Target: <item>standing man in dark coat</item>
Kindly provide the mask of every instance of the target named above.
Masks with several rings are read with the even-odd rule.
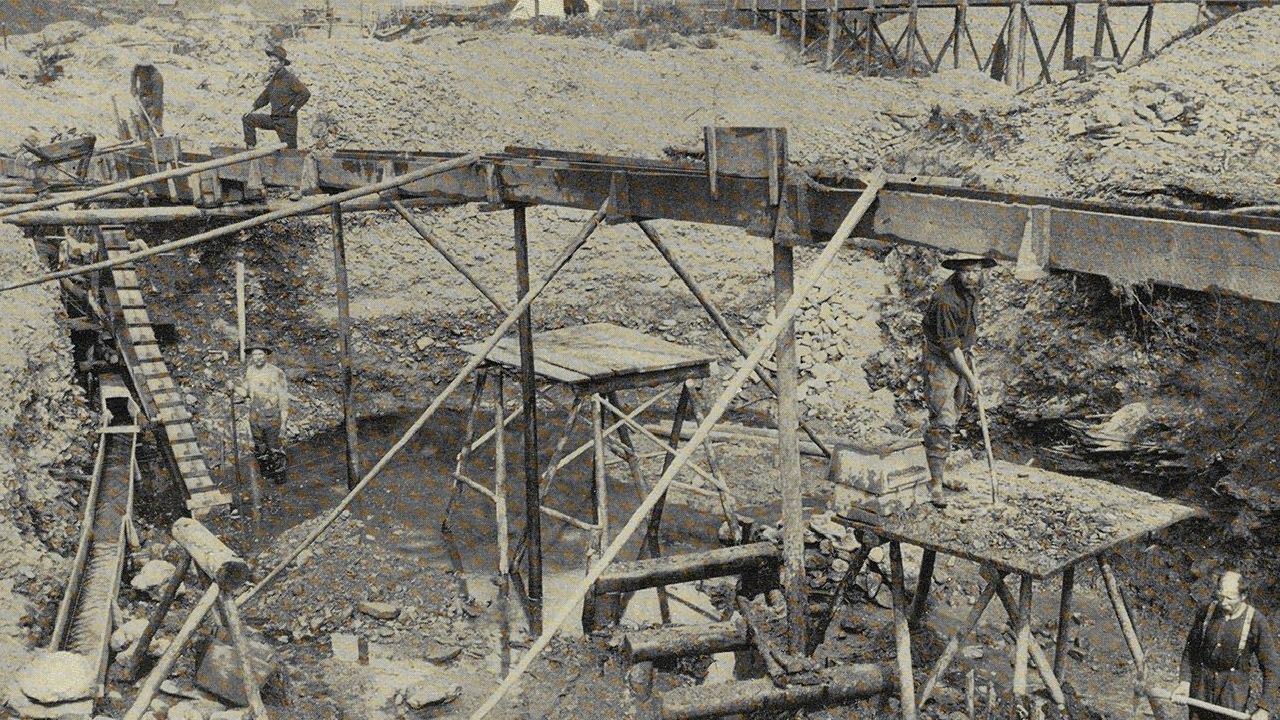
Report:
[[[131,93],[136,99],[149,120],[155,135],[159,136],[163,135],[163,79],[158,69],[145,54],[140,53],[133,68],[131,76]]]
[[[929,420],[924,431],[924,443],[930,477],[931,502],[939,508],[948,505],[942,489],[965,490],[965,484],[946,481],[945,468],[960,412],[967,406],[969,392],[978,385],[965,354],[971,350],[976,338],[977,322],[976,312],[977,294],[983,283],[985,269],[995,266],[995,260],[984,256],[956,253],[943,260],[943,267],[955,271],[933,294],[922,316],[924,343],[922,358]]]
[[[1180,665],[1180,684],[1173,695],[1192,698],[1242,712],[1250,705],[1250,674],[1255,657],[1262,674],[1262,692],[1251,715],[1252,720],[1269,720],[1269,711],[1277,702],[1277,673],[1280,669],[1280,659],[1272,629],[1266,617],[1247,602],[1248,584],[1239,572],[1228,570],[1219,575],[1214,601],[1199,613],[1188,634]],[[1195,707],[1189,707],[1189,720],[1221,720],[1227,716]]]
[[[255,101],[251,112],[243,116],[244,137],[246,146],[251,148],[256,146],[256,129],[274,130],[281,141],[291,149],[296,149],[298,128],[297,113],[310,99],[311,93],[287,66],[291,64],[283,47],[277,45],[267,49],[266,53],[271,60],[271,71],[264,89]],[[257,113],[257,109],[270,105],[270,114]]]

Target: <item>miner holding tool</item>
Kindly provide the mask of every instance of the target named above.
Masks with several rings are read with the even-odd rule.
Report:
[[[978,387],[970,362],[966,357],[973,347],[977,329],[977,295],[984,281],[985,269],[995,266],[995,261],[985,256],[955,253],[942,260],[943,267],[954,271],[936,290],[925,308],[922,319],[924,342],[922,358],[928,413],[928,421],[924,431],[924,443],[930,477],[930,492],[933,505],[940,508],[947,505],[943,489],[966,490],[965,483],[945,479],[945,469],[959,415],[968,403],[969,393]]]
[[[161,73],[144,51],[139,51],[131,75],[130,87],[131,93],[143,111],[155,135],[159,136],[163,135],[163,91],[164,85]]]
[[[242,387],[236,389],[236,394],[248,403],[250,426],[255,448],[255,455],[263,475],[279,486],[286,482],[287,458],[281,440],[288,418],[288,384],[284,373],[279,367],[267,362],[267,355],[271,353],[271,348],[263,344],[247,346],[248,362],[244,372]]]
[[[1262,675],[1262,691],[1250,720],[1268,720],[1277,700],[1277,674],[1280,670],[1280,659],[1273,631],[1267,618],[1247,602],[1249,584],[1238,571],[1228,570],[1219,574],[1214,599],[1197,616],[1189,631],[1181,661],[1179,685],[1172,695],[1175,702],[1180,700],[1189,705],[1189,720],[1213,720],[1240,716],[1250,704],[1250,675],[1254,657],[1260,667]],[[1231,715],[1206,709],[1206,704],[1237,712]]]
[[[270,60],[270,72],[264,89],[255,101],[252,110],[242,118],[246,147],[256,147],[256,129],[274,130],[281,141],[291,149],[297,149],[298,120],[297,113],[310,99],[311,93],[288,67],[291,63],[284,48],[275,44],[265,51]],[[270,114],[257,113],[257,109],[270,105]]]

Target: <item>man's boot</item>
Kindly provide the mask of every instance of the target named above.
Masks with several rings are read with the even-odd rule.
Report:
[[[929,488],[931,496],[931,502],[935,507],[944,508],[948,505],[943,488],[944,484],[946,457],[926,457],[930,476]]]

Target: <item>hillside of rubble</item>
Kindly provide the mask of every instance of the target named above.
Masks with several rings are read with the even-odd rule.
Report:
[[[850,174],[879,163],[891,171],[961,177],[969,187],[1127,203],[1211,209],[1279,204],[1280,11],[1258,8],[1175,43],[1149,62],[1019,93],[978,73],[957,70],[911,81],[818,73],[765,33],[720,28],[644,51],[628,49],[628,37],[552,35],[524,27],[434,29],[418,43],[286,41],[295,69],[314,94],[302,116],[302,142],[334,148],[493,151],[512,145],[657,158],[669,147],[696,144],[704,124],[787,127],[790,158],[800,166]],[[1204,542],[1215,557],[1262,564],[1280,489],[1273,428],[1280,422],[1274,356],[1280,321],[1271,305],[1066,273],[1023,284],[1002,268],[993,273],[983,300],[980,363],[1001,456],[1129,483],[1207,505],[1218,513]],[[128,72],[141,47],[166,75],[166,131],[202,144],[240,144],[239,120],[260,89],[271,28],[215,21],[184,25],[151,17],[132,24],[59,23],[10,41],[0,56],[0,149],[78,129],[113,139],[112,98],[127,113]],[[0,371],[14,388],[1,403],[0,536],[7,537],[0,591],[0,618],[18,658],[60,592],[82,488],[74,478],[91,471],[92,412],[71,379],[70,352],[53,293],[46,288],[0,298]],[[834,435],[915,434],[923,419],[918,361],[920,308],[941,275],[934,252],[869,243],[846,252],[799,319],[803,401],[807,416]],[[366,417],[420,410],[465,357],[458,348],[491,332],[499,316],[400,220],[382,213],[347,218],[347,253],[352,281],[358,407]],[[303,218],[256,230],[247,243],[250,336],[273,338],[296,395],[289,433],[298,443],[340,422],[332,261],[327,222]],[[732,372],[733,350],[634,227],[603,227],[534,309],[538,328],[607,320],[717,353],[722,378]],[[213,472],[228,477],[224,383],[235,344],[233,247],[226,241],[160,259],[142,270],[150,299],[175,314],[183,342],[165,350],[194,413]],[[663,222],[657,227],[734,323],[748,335],[770,318],[769,242],[726,229]],[[509,216],[466,207],[419,212],[424,223],[503,296],[514,297]],[[586,212],[532,207],[529,222],[535,274],[572,237]],[[460,606],[393,625],[392,635],[427,629],[451,636],[472,670],[484,664]],[[354,622],[342,613],[293,617],[277,607],[268,619],[280,637],[311,639]],[[0,243],[5,279],[35,270],[18,239]],[[767,460],[736,489],[763,505],[773,493]],[[768,424],[764,392],[755,386],[735,419]],[[40,59],[58,55],[64,74],[49,84],[39,83]],[[202,228],[184,225],[147,234],[151,243],[189,235]],[[386,593],[405,607],[440,599],[413,597],[410,590]],[[278,596],[312,594],[302,574]],[[360,546],[366,536],[355,529],[334,543]],[[1141,611],[1157,618],[1165,606],[1151,598]],[[343,563],[337,555],[314,563],[329,572]],[[978,428],[969,426],[963,444],[978,447]],[[321,698],[323,677],[305,687]]]

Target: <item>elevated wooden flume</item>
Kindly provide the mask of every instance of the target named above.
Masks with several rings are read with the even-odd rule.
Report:
[[[636,512],[612,537],[604,527],[574,600],[611,597],[690,578],[735,575],[761,590],[782,584],[771,610],[788,621],[787,647],[773,647],[752,621],[656,638],[636,635],[626,642],[639,664],[674,655],[735,649],[771,658],[770,679],[746,681],[736,688],[691,688],[662,699],[662,717],[681,718],[827,703],[888,691],[897,684],[904,717],[913,717],[947,667],[940,660],[917,705],[911,671],[909,625],[921,616],[934,557],[972,544],[934,545],[914,522],[857,531],[864,549],[888,543],[893,575],[898,665],[871,661],[816,675],[816,684],[792,685],[788,679],[804,663],[806,590],[799,454],[794,315],[823,272],[853,236],[985,254],[1016,262],[1019,276],[1030,280],[1052,269],[1100,274],[1125,282],[1142,280],[1275,302],[1280,298],[1280,220],[1218,213],[1159,210],[986,192],[871,173],[862,181],[824,182],[788,165],[785,130],[774,128],[706,128],[702,160],[676,162],[516,148],[490,154],[343,151],[325,154],[281,150],[249,158],[229,147],[204,155],[182,152],[179,139],[163,138],[94,157],[90,167],[98,207],[31,207],[30,193],[50,179],[51,170],[0,159],[6,184],[27,202],[0,211],[0,220],[29,228],[91,226],[104,238],[102,260],[24,280],[13,287],[95,272],[110,290],[105,302],[145,416],[167,428],[190,421],[176,387],[151,387],[164,359],[144,327],[145,298],[135,290],[137,264],[154,255],[235,234],[288,216],[327,213],[333,225],[336,267],[343,270],[342,211],[395,210],[497,308],[504,318],[408,430],[359,478],[359,463],[349,462],[348,494],[278,565],[234,600],[236,607],[250,603],[338,518],[359,494],[518,326],[520,340],[500,351],[520,381],[525,430],[523,574],[511,569],[530,630],[539,637],[472,718],[491,712],[570,616],[572,601],[543,626],[536,356],[530,307],[601,223],[637,223],[637,236],[665,249],[652,220],[661,219],[729,226],[772,240],[776,317],[748,347],[669,249],[661,253],[746,361],[703,415],[686,444],[673,430],[661,473]],[[615,562],[618,552],[645,519],[655,534],[666,492],[763,359],[776,351],[776,387],[783,535],[781,551],[735,535],[736,546],[710,553]],[[1075,565],[1096,559],[1142,683],[1146,664],[1133,622],[1106,557],[1126,538],[1091,546],[1051,569],[1023,568],[978,551],[987,574],[982,606],[999,596],[1018,635],[1014,693],[1025,698],[1030,661],[1059,705],[1060,661],[1052,664],[1029,631],[1032,582],[1063,575],[1062,612],[1068,613]],[[509,307],[478,282],[404,207],[470,204],[489,211],[512,210],[518,302]],[[542,203],[593,212],[543,275],[530,282],[524,208]],[[223,499],[207,476],[197,445],[180,433],[159,433],[198,512]],[[130,225],[204,219],[214,227],[181,240],[131,252],[124,235]],[[903,587],[902,542],[926,548],[915,605],[908,608]],[[806,244],[826,245],[803,277],[796,277],[792,248]],[[1196,513],[1178,505],[1139,529],[1152,532]],[[345,272],[337,273],[340,327],[347,333]],[[344,402],[350,454],[355,442],[348,373]],[[300,188],[309,196],[297,201],[273,199],[272,188]],[[1160,500],[1135,494],[1124,499],[1131,506],[1158,508]],[[1002,581],[1009,573],[1022,578],[1017,601]],[[501,573],[508,567],[507,547],[499,541]],[[498,405],[494,426],[508,423]],[[341,359],[351,368],[349,341]]]

